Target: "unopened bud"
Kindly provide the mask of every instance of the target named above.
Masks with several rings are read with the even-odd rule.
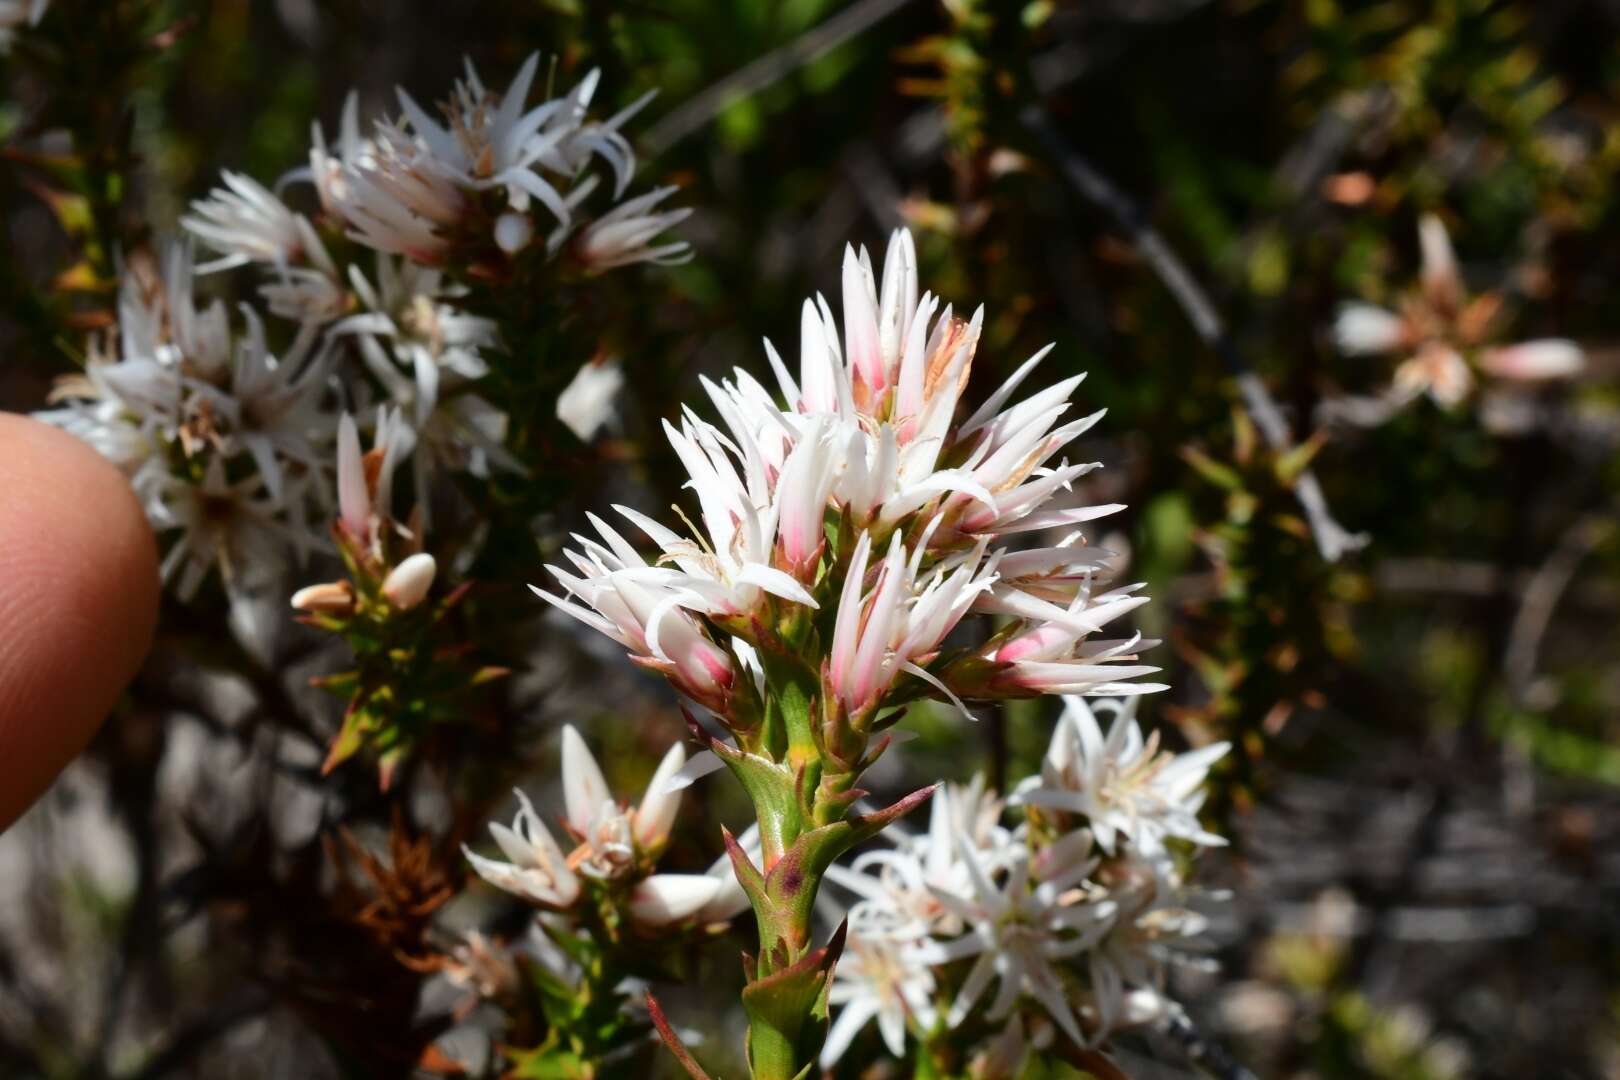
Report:
[[[532,222],[527,215],[511,211],[499,215],[494,227],[494,238],[500,249],[510,255],[514,255],[526,248],[532,240],[534,230]]]
[[[344,615],[352,613],[355,601],[354,590],[347,580],[305,586],[292,595],[291,607],[305,612]]]
[[[423,600],[432,586],[436,573],[436,563],[433,557],[426,553],[417,553],[405,559],[389,573],[382,587],[382,591],[391,604],[403,611],[412,608]]]

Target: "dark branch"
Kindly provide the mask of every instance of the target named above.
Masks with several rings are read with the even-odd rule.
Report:
[[[1243,404],[1269,446],[1284,453],[1294,445],[1289,425],[1269,391],[1237,351],[1218,313],[1185,265],[1151,225],[1137,205],[1063,141],[1040,106],[1031,104],[1020,113],[1024,125],[1044,144],[1076,191],[1111,217],[1122,228],[1185,313],[1195,332],[1219,357],[1236,382]],[[1367,535],[1347,532],[1333,517],[1319,483],[1311,469],[1301,470],[1293,486],[1322,556],[1331,562],[1366,545]]]

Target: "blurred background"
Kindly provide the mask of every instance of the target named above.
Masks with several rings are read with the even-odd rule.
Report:
[[[678,184],[696,257],[688,266],[637,269],[603,280],[609,331],[594,347],[623,357],[629,377],[611,435],[591,451],[586,496],[560,494],[531,528],[498,538],[472,570],[516,616],[494,644],[517,673],[492,715],[473,717],[438,753],[471,788],[427,776],[380,796],[369,775],[317,774],[341,706],[307,688],[342,660],[299,627],[223,640],[195,606],[165,600],[164,629],[148,667],[90,750],[0,843],[0,1076],[158,1078],[410,1076],[429,1045],[441,1072],[481,1068],[476,1017],[447,1016],[413,964],[435,861],[505,805],[512,780],[555,806],[556,731],[566,721],[587,731],[617,789],[637,791],[684,724],[663,684],[636,671],[611,644],[544,618],[522,588],[591,509],[625,501],[657,513],[679,498],[678,468],[657,427],[682,401],[706,410],[698,380],[739,366],[765,374],[761,337],[794,349],[800,303],[837,292],[846,241],[877,254],[894,226],[916,231],[924,285],[959,306],[987,308],[971,399],[989,395],[1030,353],[1055,341],[1042,381],[1087,371],[1080,398],[1109,416],[1071,453],[1107,464],[1084,494],[1129,505],[1101,538],[1156,601],[1137,614],[1174,689],[1145,703],[1142,715],[1173,742],[1238,744],[1217,777],[1210,811],[1235,840],[1201,862],[1205,882],[1234,891],[1217,925],[1222,973],[1187,977],[1175,989],[1201,1030],[1262,1077],[1620,1077],[1620,4],[1605,0],[58,0],[0,59],[0,407],[32,411],[109,317],[119,254],[172,232],[224,167],[268,182],[307,162],[311,122],[333,130],[345,93],[358,89],[364,114],[389,111],[402,84],[420,101],[446,93],[469,56],[492,86],[505,82],[532,50],[555,56],[559,86],[603,69],[598,105],[610,112],[655,87],[659,97],[629,127],[649,182]],[[1504,340],[1558,336],[1585,348],[1589,365],[1573,382],[1448,410],[1421,400],[1372,429],[1322,425],[1322,402],[1376,392],[1390,380],[1392,360],[1335,353],[1332,326],[1340,302],[1396,303],[1418,276],[1417,220],[1432,212],[1448,225],[1469,291],[1502,293]],[[916,716],[921,737],[890,755],[868,785],[882,796],[940,777],[1005,782],[1030,772],[1051,730],[1049,702],[984,713],[975,726],[946,712]],[[713,1003],[736,991],[741,938],[692,959],[705,993],[674,996],[676,1020],[737,1043],[738,1023]],[[671,864],[700,869],[719,853],[718,826],[747,821],[728,777],[696,784]],[[1181,1048],[1162,1040],[1124,1040],[1131,1075],[1199,1075]],[[520,924],[484,892],[426,908],[437,926]],[[1168,250],[1223,325],[1199,327],[1183,284],[1165,285]],[[1333,519],[1366,543],[1325,559],[1321,541]],[[1319,483],[1327,518],[1312,523],[1300,497]],[[1278,446],[1264,426],[1277,419],[1291,434]]]

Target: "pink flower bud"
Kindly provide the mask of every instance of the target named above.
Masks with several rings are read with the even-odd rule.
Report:
[[[291,606],[298,610],[314,613],[348,615],[354,610],[355,597],[353,589],[349,582],[345,580],[303,587],[291,596]]]

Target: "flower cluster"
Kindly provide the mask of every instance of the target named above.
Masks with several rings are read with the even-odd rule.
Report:
[[[549,912],[568,912],[582,905],[620,910],[632,927],[644,932],[681,924],[702,925],[726,921],[747,908],[747,899],[724,859],[707,874],[658,873],[653,870],[665,848],[682,799],[672,780],[686,760],[681,745],[672,746],[653,775],[640,802],[632,807],[615,800],[592,753],[573,726],[563,727],[561,774],[566,809],[561,824],[573,846],[566,855],[523,791],[516,791],[520,806],[512,827],[492,823],[490,830],[507,862],[465,851],[475,870],[488,882]]]
[[[629,507],[616,507],[658,550],[646,555],[612,525],[592,515],[596,537],[577,536],[566,567],[548,566],[564,595],[535,590],[552,605],[610,637],[720,721],[735,742],[714,738],[693,719],[694,734],[742,782],[757,810],[762,861],[730,844],[732,864],[760,925],[760,952],[747,958],[750,1066],[761,1077],[801,1076],[818,1055],[826,1002],[846,1004],[831,1055],[870,1017],[878,1016],[892,1045],[904,1015],[921,1015],[936,983],[915,956],[938,918],[958,921],[963,936],[946,946],[953,957],[982,956],[960,1000],[967,1010],[999,969],[1004,984],[991,1012],[1003,1018],[1024,988],[1046,1004],[1076,1044],[1082,1041],[1049,962],[1090,947],[1112,926],[1109,907],[1072,900],[1095,868],[1088,846],[1070,840],[1004,865],[946,851],[905,874],[908,902],[890,915],[913,933],[893,939],[851,928],[849,958],[839,966],[845,935],[815,950],[809,919],[822,878],[834,860],[930,796],[928,787],[870,814],[850,814],[863,792],[855,784],[891,741],[884,733],[919,698],[940,698],[955,705],[1053,693],[1124,696],[1163,688],[1137,679],[1158,669],[1135,663],[1141,637],[1097,639],[1094,634],[1147,599],[1104,580],[1104,552],[1088,545],[1077,527],[1121,508],[1077,501],[1073,486],[1099,463],[1072,463],[1060,453],[1103,415],[1069,416],[1077,376],[1013,404],[1011,398],[1049,350],[1032,357],[965,420],[957,416],[980,338],[983,311],[965,319],[919,287],[917,254],[909,232],[894,233],[879,276],[865,251],[845,250],[841,323],[821,296],[803,305],[797,374],[765,343],[780,399],[742,369],[723,382],[703,381],[721,426],[688,409],[664,428],[697,496],[699,522],[685,535]],[[971,613],[998,616],[1000,627],[977,642],[962,626]],[[834,970],[883,988],[878,999],[851,997],[850,982],[833,985]],[[1026,534],[1065,530],[1048,545],[1018,546]],[[988,843],[997,840],[994,811],[983,817]]]
[[[1096,703],[1070,696],[1040,772],[1018,785],[1011,802],[1027,808],[1027,818],[1012,829],[1001,824],[1007,803],[985,790],[981,781],[937,791],[927,833],[897,837],[892,847],[860,854],[848,868],[834,867],[828,878],[851,893],[849,946],[829,992],[840,1009],[820,1061],[831,1068],[870,1019],[876,1018],[888,1051],[904,1058],[908,1030],[921,1043],[953,1036],[994,985],[984,1018],[1011,1026],[995,1041],[1030,1048],[1022,1033],[1050,1024],[1076,1047],[1088,1046],[1119,1027],[1152,1021],[1166,1014],[1165,971],[1170,963],[1195,961],[1208,920],[1188,908],[1183,857],[1200,847],[1225,843],[1197,824],[1207,770],[1228,748],[1221,743],[1178,756],[1158,749],[1156,735],[1144,739],[1134,717],[1135,698]],[[1104,734],[1095,712],[1113,711],[1112,727]],[[993,1075],[1019,1076],[1016,1063]]]
[[[596,162],[607,167],[617,200],[634,171],[634,157],[620,129],[646,99],[601,122],[589,116],[598,77],[593,71],[565,96],[531,106],[528,99],[540,59],[531,55],[504,96],[486,89],[471,66],[445,106],[446,127],[400,90],[400,117],[379,119],[363,136],[354,94],[345,105],[340,137],[331,147],[317,125],[309,165],[274,188],[232,171],[181,220],[192,241],[217,256],[198,265],[188,244],[171,244],[159,272],[133,256],[122,277],[117,334],[94,346],[82,374],[62,381],[54,396],[60,407],[42,415],[90,442],[127,471],[157,530],[178,533],[165,554],[164,577],[188,601],[217,566],[232,602],[279,588],[293,558],[328,549],[329,473],[340,413],[391,417],[389,429],[370,432],[397,463],[409,460],[413,491],[425,523],[448,474],[521,474],[525,467],[507,448],[511,418],[490,400],[491,362],[504,348],[493,319],[468,312],[470,282],[520,283],[512,270],[530,254],[536,203],[550,218],[547,243],[532,245],[536,265],[566,260],[578,273],[684,258],[686,245],[657,238],[687,212],[657,210],[670,188],[589,211]],[[588,362],[556,403],[562,420],[586,438],[609,417],[618,367]],[[198,300],[207,276],[246,265],[260,270],[258,301],[235,312],[221,300]],[[301,178],[312,183],[318,207],[305,214],[283,199],[286,185]]]
[[[166,253],[161,276],[146,263],[133,263],[121,282],[117,335],[94,345],[83,373],[62,379],[52,396],[62,406],[39,415],[81,437],[125,470],[157,531],[178,533],[163,559],[162,574],[182,599],[190,599],[216,564],[233,596],[276,582],[292,556],[302,557],[323,544],[311,514],[322,506],[327,486],[322,473],[338,418],[327,403],[332,351],[308,334],[294,336],[286,348],[273,352],[263,320],[248,306],[236,326],[222,301],[198,302],[189,250],[177,245]]]
[[[542,597],[623,644],[640,663],[665,673],[680,691],[736,728],[750,728],[761,704],[743,673],[753,654],[797,654],[819,670],[823,726],[869,731],[882,709],[925,695],[981,700],[1055,692],[1138,693],[1158,687],[1129,681],[1155,670],[1131,663],[1140,639],[1091,640],[1105,624],[1146,601],[1133,586],[1107,589],[1101,581],[1102,553],[1072,530],[1051,545],[1013,551],[1006,542],[1018,534],[1076,526],[1121,508],[1071,504],[1072,485],[1098,463],[1072,464],[1058,453],[1102,416],[1065,417],[1080,377],[1065,380],[1013,406],[1008,400],[1046,353],[1033,357],[964,422],[955,418],[980,336],[982,312],[964,320],[920,290],[912,237],[902,230],[893,236],[879,282],[865,253],[845,253],[842,328],[823,298],[804,303],[797,379],[767,342],[767,354],[785,405],[744,370],[722,384],[704,381],[724,430],[688,410],[666,432],[697,493],[702,528],[688,537],[628,507],[617,507],[659,550],[649,559],[607,522],[592,518],[599,536],[567,554],[572,568],[548,567],[567,595]],[[946,641],[969,612],[1008,616],[1006,626],[978,647],[949,649]]]
[[[1495,290],[1470,298],[1465,291],[1448,232],[1439,218],[1429,213],[1419,221],[1422,268],[1418,287],[1403,297],[1396,312],[1360,301],[1342,304],[1332,332],[1339,351],[1348,356],[1398,354],[1405,357],[1397,367],[1383,408],[1342,411],[1352,418],[1362,415],[1380,419],[1426,394],[1441,408],[1453,409],[1472,394],[1478,375],[1516,382],[1536,382],[1573,377],[1585,367],[1584,353],[1576,343],[1561,339],[1542,339],[1501,346],[1491,344],[1505,297]]]

